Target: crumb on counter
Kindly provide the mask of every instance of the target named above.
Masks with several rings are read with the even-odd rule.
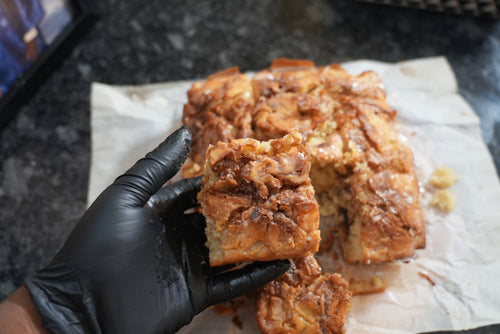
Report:
[[[451,191],[444,189],[445,190],[440,190],[436,192],[436,193],[430,201],[430,205],[434,206],[445,212],[451,212],[455,207],[455,198]]]
[[[454,185],[458,181],[458,177],[452,168],[444,166],[441,166],[436,169],[431,177],[430,176],[429,183],[432,185],[440,189],[445,189],[450,187]]]

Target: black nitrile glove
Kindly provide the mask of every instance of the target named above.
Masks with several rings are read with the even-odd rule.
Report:
[[[193,316],[211,305],[245,294],[279,276],[289,267],[287,262],[254,263],[241,269],[218,273],[208,264],[208,251],[205,247],[204,218],[197,214],[184,214],[184,211],[194,206],[201,179],[188,179],[162,187],[177,172],[188,155],[190,144],[190,135],[184,127],[171,134],[160,146],[138,162],[103,192],[82,217],[63,247],[48,266],[25,283],[42,317],[45,328],[52,333],[110,333],[125,334],[172,333],[191,321]]]

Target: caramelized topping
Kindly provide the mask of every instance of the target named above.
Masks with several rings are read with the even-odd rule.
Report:
[[[225,143],[221,142],[208,148],[203,185],[198,197],[203,213],[207,219],[207,227],[206,231],[210,253],[210,261],[213,266],[245,261],[284,259],[291,257],[301,257],[317,251],[320,239],[318,230],[319,218],[318,206],[309,180],[309,164],[301,134],[293,133],[281,139],[262,142],[251,139],[240,139]]]

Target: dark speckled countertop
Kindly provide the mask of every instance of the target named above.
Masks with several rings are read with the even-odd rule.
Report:
[[[101,18],[91,31],[55,71],[32,99],[0,134],[0,301],[22,284],[24,278],[48,263],[85,210],[90,158],[89,100],[91,81],[113,84],[140,84],[202,77],[219,70],[238,64],[243,71],[265,68],[276,57],[306,58],[321,64],[358,59],[371,59],[392,62],[416,58],[443,55],[449,59],[458,79],[460,92],[482,119],[482,132],[499,170],[500,164],[500,21],[484,20],[357,3],[346,0],[291,1],[283,0],[256,1],[176,0],[99,0]],[[468,331],[475,334],[500,333],[500,325]]]

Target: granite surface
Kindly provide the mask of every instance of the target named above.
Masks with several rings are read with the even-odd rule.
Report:
[[[89,99],[91,81],[113,84],[138,84],[203,77],[218,70],[238,64],[243,71],[265,68],[276,57],[309,58],[320,64],[358,59],[372,59],[393,62],[415,58],[443,55],[448,58],[457,76],[461,93],[482,119],[482,133],[499,170],[500,163],[500,22],[365,4],[344,0],[293,1],[281,0],[257,1],[175,0],[104,0],[99,2],[100,20],[52,75],[12,122],[0,132],[0,301],[22,284],[24,277],[39,270],[53,257],[85,209],[90,157]],[[500,332],[499,325],[468,331],[483,334]]]

